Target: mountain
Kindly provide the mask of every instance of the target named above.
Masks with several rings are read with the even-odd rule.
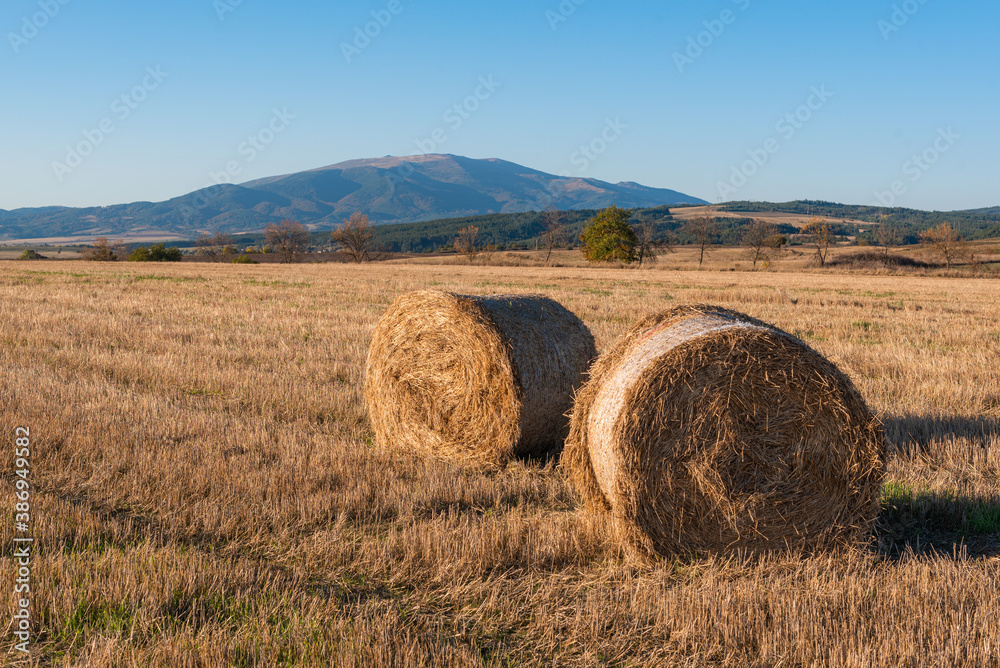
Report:
[[[401,223],[495,213],[516,213],[554,206],[560,209],[598,209],[614,204],[626,207],[650,207],[680,204],[707,204],[703,200],[668,189],[646,187],[633,182],[609,183],[594,179],[557,176],[498,159],[473,159],[452,155],[428,155],[413,157],[390,157],[348,161],[312,170],[254,180],[239,185],[225,184],[210,187],[159,203],[146,202],[87,208],[49,207],[0,211],[0,238],[32,238],[106,234],[112,235],[165,233],[190,236],[200,231],[256,231],[288,217],[315,229],[329,229],[354,212],[365,212],[374,223]]]

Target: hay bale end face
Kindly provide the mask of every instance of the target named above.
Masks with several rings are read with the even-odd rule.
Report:
[[[568,430],[568,417],[574,393],[596,353],[592,334],[572,312],[553,300],[537,295],[464,296],[438,291],[421,291],[403,295],[390,306],[375,328],[366,363],[366,403],[376,437],[380,445],[418,451],[486,468],[498,468],[515,455],[541,454],[561,448]]]
[[[877,516],[885,453],[883,431],[852,383],[838,368],[796,338],[768,324],[733,311],[701,305],[680,307],[644,319],[628,331],[595,365],[574,406],[564,463],[574,486],[590,511],[610,513],[612,524],[628,547],[641,556],[719,552],[727,550],[762,551],[824,548],[854,539],[871,526]]]

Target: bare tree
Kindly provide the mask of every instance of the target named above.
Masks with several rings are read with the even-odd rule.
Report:
[[[479,240],[479,228],[471,225],[459,230],[458,235],[454,243],[455,249],[460,253],[468,257],[471,264],[477,255],[481,252],[481,246]]]
[[[119,261],[124,259],[126,255],[126,246],[122,240],[110,241],[104,236],[96,238],[92,247],[86,250],[81,254],[81,258],[85,260],[96,261]]]
[[[816,257],[821,267],[825,266],[833,239],[833,235],[827,221],[817,217],[813,217],[808,224],[803,227],[802,231],[811,237],[816,246]]]
[[[338,245],[351,260],[357,263],[381,260],[388,254],[388,250],[376,244],[376,234],[366,214],[355,212],[335,229],[331,234],[331,240]]]
[[[949,223],[942,223],[937,226],[921,233],[919,238],[932,248],[933,253],[945,261],[946,266],[950,269],[954,261],[965,254],[965,245],[962,238],[958,231],[953,229]]]
[[[484,264],[491,264],[500,249],[498,244],[485,244],[480,247],[480,251]]]
[[[236,255],[237,251],[233,237],[226,233],[220,231],[213,234],[204,233],[199,235],[196,240],[196,246],[198,249],[198,254],[206,257],[215,262],[222,262],[229,261],[231,257]]]
[[[902,245],[903,239],[903,234],[901,229],[896,225],[883,220],[875,231],[874,235],[875,241],[880,249],[880,253],[884,264],[888,264],[889,256],[893,248]]]
[[[753,219],[742,232],[741,239],[743,245],[747,247],[749,256],[753,263],[754,270],[756,270],[758,262],[767,262],[770,258],[769,251],[776,248],[776,226],[763,220]]]
[[[563,215],[561,211],[553,205],[546,208],[544,215],[545,231],[543,234],[543,238],[547,252],[545,262],[549,261],[553,248],[563,240],[564,232],[562,219]]]
[[[699,267],[702,266],[704,258],[711,250],[714,245],[714,241],[719,233],[719,223],[709,216],[705,215],[701,215],[692,219],[684,228],[684,231],[695,237],[696,245],[699,250]]]
[[[288,219],[284,219],[278,225],[272,224],[265,229],[265,238],[267,243],[281,258],[281,262],[286,263],[294,262],[297,254],[305,252],[309,245],[310,233],[300,222]]]
[[[634,250],[639,268],[644,262],[655,264],[659,255],[665,252],[674,252],[667,238],[656,238],[654,223],[647,220],[639,223],[633,227],[636,239]]]

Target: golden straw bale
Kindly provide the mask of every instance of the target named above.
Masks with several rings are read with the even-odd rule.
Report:
[[[563,447],[573,395],[596,353],[593,337],[578,317],[557,302],[540,295],[465,296],[430,290],[405,294],[392,304],[375,328],[366,363],[366,401],[375,436],[381,445],[424,452],[485,468],[502,467],[512,456],[547,453]]]
[[[563,464],[590,512],[605,512],[624,543],[640,556],[718,552],[733,549],[755,552],[789,549],[813,550],[858,538],[876,519],[885,458],[883,430],[850,380],[838,368],[800,340],[768,324],[736,312],[704,305],[682,306],[641,320],[596,362],[575,403]]]

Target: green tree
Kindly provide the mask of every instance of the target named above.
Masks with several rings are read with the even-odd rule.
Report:
[[[636,260],[636,246],[638,241],[635,233],[628,223],[633,210],[612,206],[599,212],[588,221],[581,237],[583,244],[583,254],[589,262],[617,262],[630,263]]]
[[[176,247],[166,248],[164,243],[159,243],[149,247],[140,247],[135,249],[128,257],[128,261],[137,262],[178,262],[182,260],[183,256],[179,248]]]

